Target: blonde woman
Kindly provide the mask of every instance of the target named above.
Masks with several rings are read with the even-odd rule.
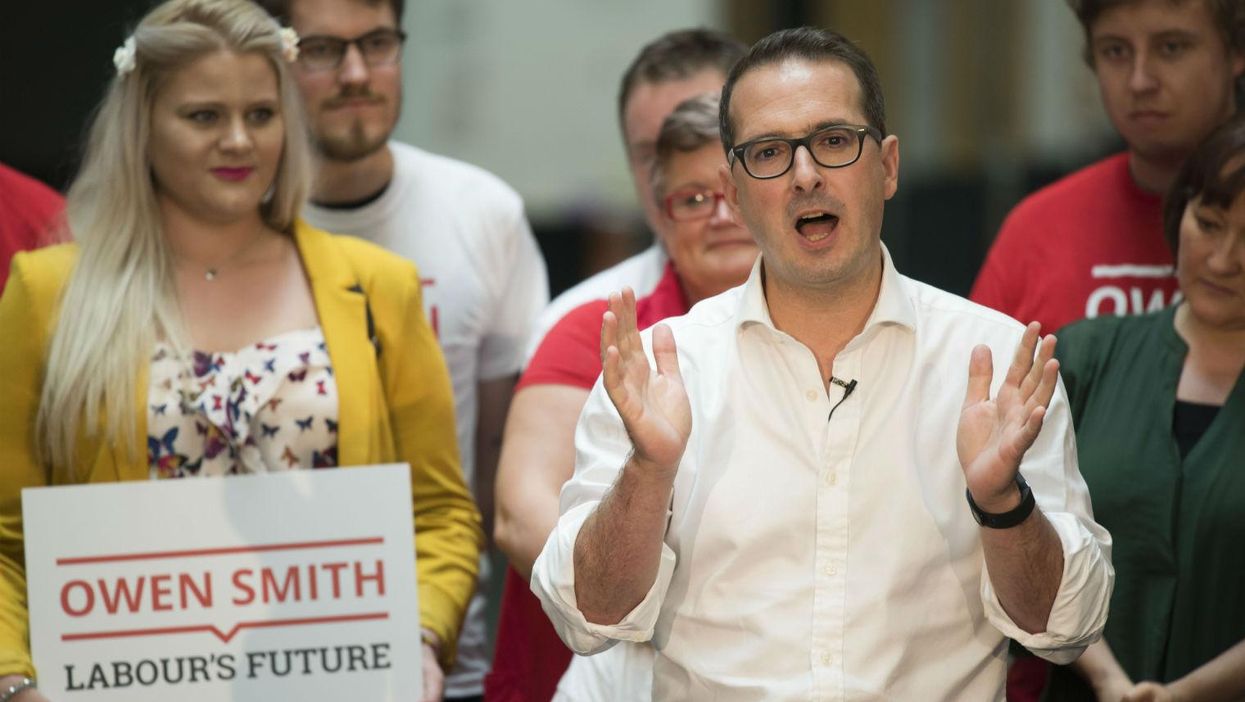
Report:
[[[34,676],[28,645],[20,490],[28,486],[217,475],[404,461],[411,465],[427,699],[440,699],[440,666],[452,661],[459,622],[475,583],[480,521],[459,473],[448,375],[421,306],[418,274],[410,264],[362,241],[330,235],[298,221],[310,165],[297,96],[285,64],[296,55],[296,39],[248,0],[170,0],[151,11],[113,58],[118,71],[95,119],[81,172],[67,195],[67,217],[75,243],[17,256],[0,304],[0,556],[0,698],[23,702],[44,699],[28,680]]]

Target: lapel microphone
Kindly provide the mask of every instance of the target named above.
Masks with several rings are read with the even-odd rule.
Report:
[[[831,420],[835,410],[852,394],[857,385],[857,380],[853,379],[848,382],[833,376],[830,379],[830,383],[843,388],[843,394],[839,402],[834,405],[829,414],[827,421]]]

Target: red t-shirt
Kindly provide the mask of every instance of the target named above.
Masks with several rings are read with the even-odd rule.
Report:
[[[0,164],[0,291],[2,291],[10,271],[10,259],[18,252],[37,248],[55,242],[54,229],[64,209],[64,201],[61,195],[39,181]]]
[[[507,570],[502,596],[493,666],[485,681],[485,698],[491,702],[546,702],[553,697],[558,683],[568,667],[572,654],[561,641],[526,582],[512,568]],[[605,300],[586,303],[566,314],[545,336],[516,387],[516,392],[526,387],[545,384],[564,385],[591,389],[602,372],[600,353],[600,332],[603,314],[609,308]],[[685,314],[690,306],[672,265],[668,263],[664,275],[651,295],[636,301],[637,326],[644,329],[666,318]]]
[[[983,265],[970,296],[972,300],[1005,313],[1023,322],[1040,321],[1044,332],[1053,332],[1069,323],[1090,316],[1136,314],[1159,309],[1173,304],[1178,288],[1173,268],[1173,257],[1162,233],[1162,196],[1140,190],[1130,175],[1127,152],[1094,163],[1030,195],[1014,208],[1005,221]]]

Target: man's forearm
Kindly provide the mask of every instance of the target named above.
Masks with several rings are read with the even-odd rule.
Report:
[[[980,528],[988,575],[1003,609],[1020,628],[1029,633],[1045,632],[1062,577],[1064,559],[1061,542],[1057,533],[1040,509],[1035,509],[1023,523],[1007,529]]]
[[[614,485],[581,528],[574,547],[575,594],[579,610],[589,622],[607,625],[616,624],[640,603],[653,585],[659,568],[675,471],[644,464],[632,455],[628,460]]]

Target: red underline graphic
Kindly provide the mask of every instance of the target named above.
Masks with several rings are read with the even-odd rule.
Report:
[[[246,553],[370,545],[383,544],[385,537],[368,537],[364,538],[303,542],[298,542],[183,550],[62,558],[56,560],[57,566],[93,564],[113,562],[198,557]]]
[[[149,636],[156,636],[204,632],[211,633],[224,643],[228,643],[241,629],[282,627],[388,619],[389,612],[368,613],[292,619],[241,622],[224,632],[213,625],[200,625],[68,634],[63,634],[60,639],[65,642],[74,641]]]

